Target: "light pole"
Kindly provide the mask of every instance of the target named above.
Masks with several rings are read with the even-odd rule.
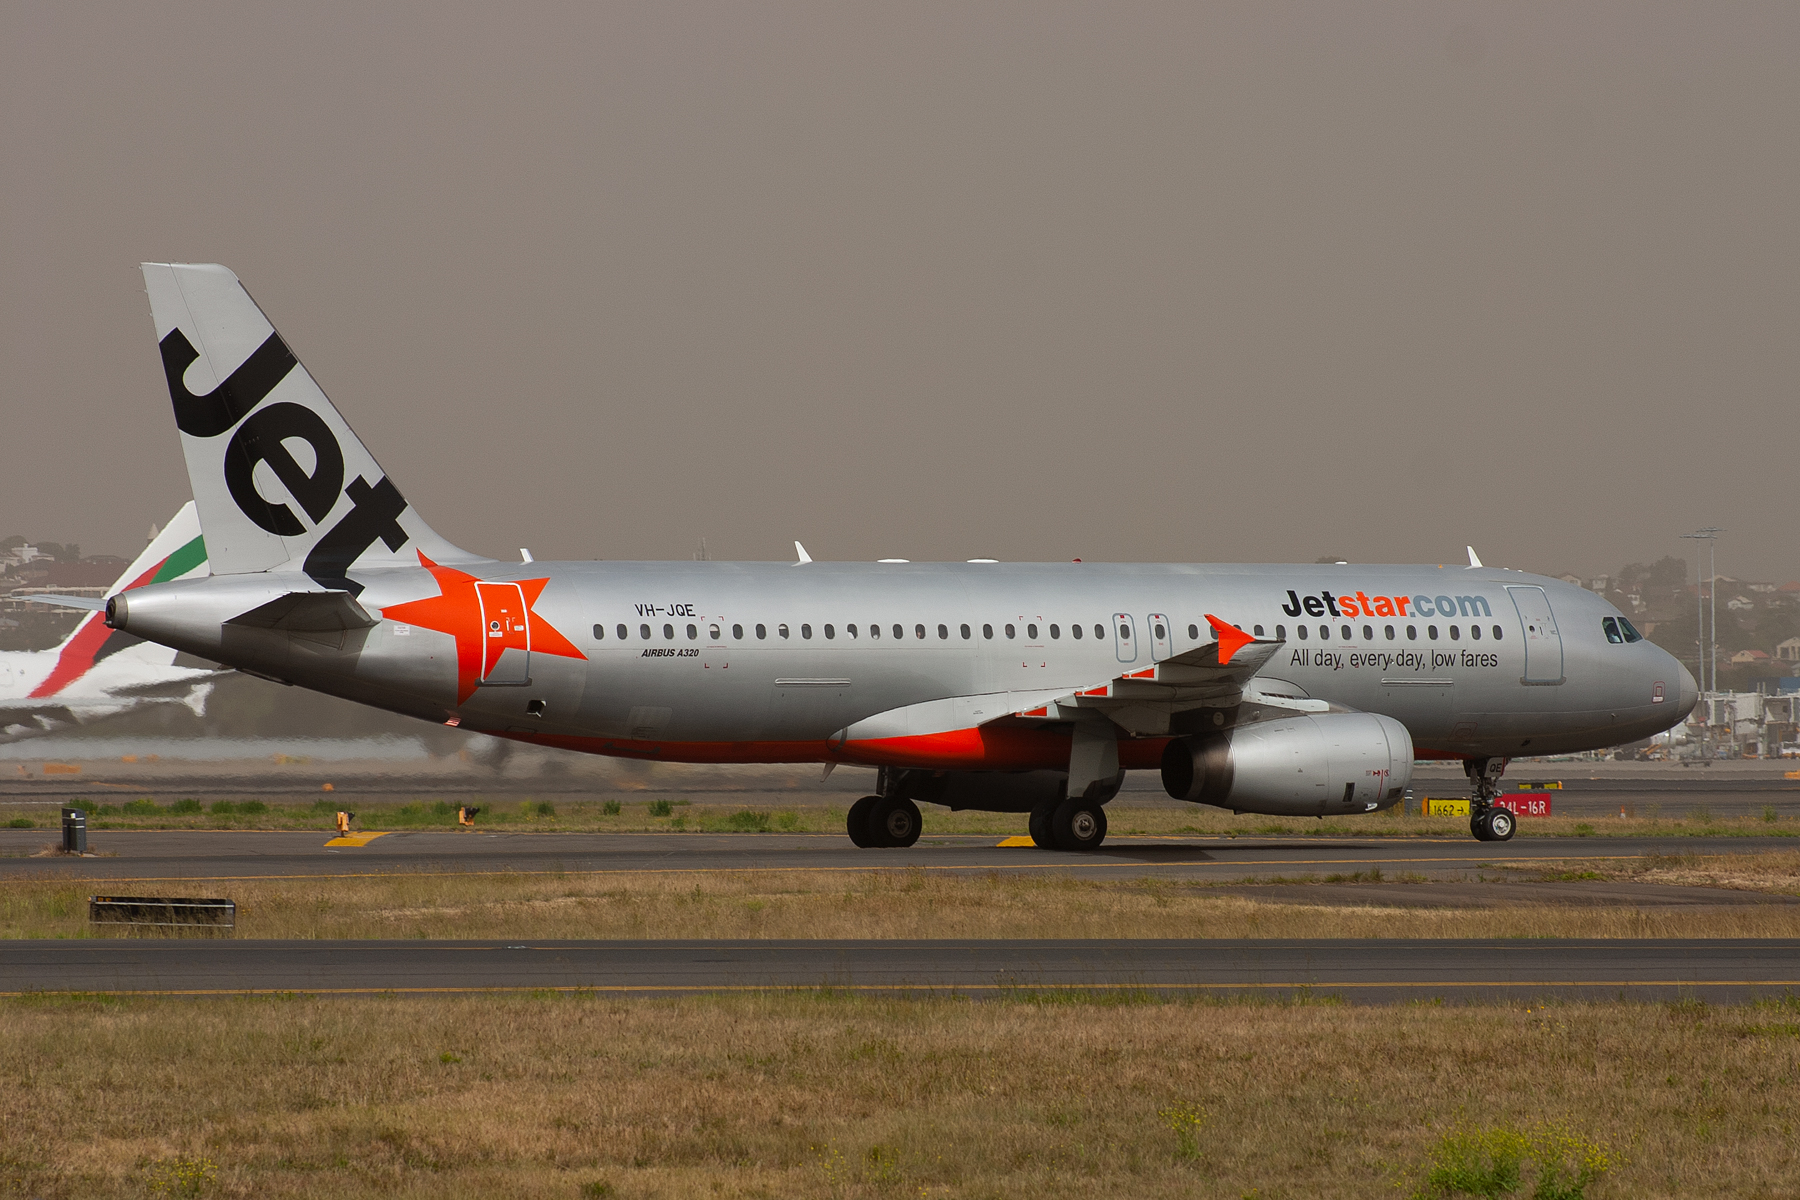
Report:
[[[1724,530],[1718,527],[1705,527],[1690,534],[1680,536],[1685,540],[1705,541],[1708,549],[1708,586],[1704,589],[1697,586],[1697,622],[1703,650],[1701,680],[1701,690],[1704,697],[1717,690],[1716,639],[1716,539]],[[1705,732],[1710,726],[1710,705],[1703,721],[1702,755],[1706,755]],[[1709,687],[1707,677],[1709,663],[1711,680]],[[1699,575],[1698,554],[1695,574]],[[1708,618],[1710,605],[1710,629]]]

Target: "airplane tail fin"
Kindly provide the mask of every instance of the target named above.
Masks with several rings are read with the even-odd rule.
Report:
[[[235,574],[298,568],[323,587],[359,594],[363,587],[347,574],[357,566],[417,565],[420,551],[440,563],[477,560],[436,535],[409,505],[230,270],[217,264],[146,263],[142,265],[171,398],[214,574]]]
[[[194,502],[189,500],[108,589],[108,597],[144,585],[207,574],[207,552]],[[90,612],[53,652],[58,657],[48,676],[30,692],[32,699],[56,695],[106,657],[140,643],[141,639],[106,627],[103,611]],[[172,665],[177,652],[156,646],[156,665]]]

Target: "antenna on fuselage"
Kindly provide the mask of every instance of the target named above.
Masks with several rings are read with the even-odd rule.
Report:
[[[814,561],[800,542],[797,539],[794,544],[798,557],[798,562],[792,565],[805,565]]]
[[[1483,565],[1472,546],[1466,546],[1469,562],[1469,566],[1473,568],[1481,568]]]

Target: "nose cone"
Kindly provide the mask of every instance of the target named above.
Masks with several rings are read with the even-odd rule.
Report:
[[[1699,697],[1699,689],[1693,676],[1685,666],[1677,665],[1680,672],[1680,684],[1676,714],[1678,720],[1684,720],[1696,707]]]

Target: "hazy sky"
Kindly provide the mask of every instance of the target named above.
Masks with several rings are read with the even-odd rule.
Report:
[[[0,4],[0,414],[0,528],[127,554],[188,492],[137,262],[149,258],[231,265],[415,506],[442,535],[505,556],[639,558],[788,557],[796,537],[818,558],[1454,561],[1471,541],[1490,565],[1597,571],[1688,549],[1677,533],[1719,524],[1721,572],[1800,578],[1800,5],[1616,4],[676,4]]]

